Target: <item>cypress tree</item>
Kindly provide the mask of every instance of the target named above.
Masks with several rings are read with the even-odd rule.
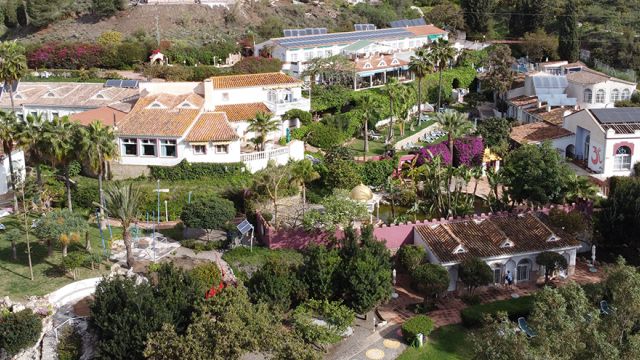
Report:
[[[493,0],[461,0],[461,4],[464,14],[464,18],[468,31],[473,34],[486,34],[491,29],[490,22],[491,22],[490,13],[493,9]]]
[[[571,62],[578,60],[579,56],[579,43],[577,27],[577,21],[576,8],[574,0],[568,0],[565,6],[565,9],[562,17],[559,22],[559,36],[558,53],[561,59],[570,61]]]

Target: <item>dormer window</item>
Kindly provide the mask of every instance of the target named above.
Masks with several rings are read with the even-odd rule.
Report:
[[[159,102],[155,101],[147,107],[150,109],[165,109],[166,107],[162,104]]]
[[[25,98],[20,94],[18,93],[14,95],[15,99],[21,99]]]
[[[393,65],[397,65],[399,64],[399,60],[395,58],[394,58],[391,63]]]
[[[458,254],[465,253],[468,251],[460,244],[454,249],[452,253],[454,254]]]
[[[56,97],[56,96],[53,92],[49,92],[45,94],[45,97],[52,98]]]
[[[181,106],[178,107],[183,108],[187,108],[191,109],[195,108],[195,106],[189,102],[186,102],[186,101],[179,105]]]
[[[382,60],[382,62],[381,60],[378,64],[378,67],[382,67],[387,66],[386,62]]]
[[[547,242],[552,242],[560,240],[560,238],[554,234],[553,234],[548,237]]]
[[[514,244],[511,240],[507,239],[506,239],[500,244],[500,248],[510,248],[514,246]]]
[[[97,94],[96,97],[96,99],[105,99],[105,96],[101,94]]]
[[[372,67],[373,66],[369,63],[367,63],[364,65],[364,69],[371,69]]]

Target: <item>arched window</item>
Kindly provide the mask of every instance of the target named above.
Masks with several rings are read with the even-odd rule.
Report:
[[[611,101],[611,102],[615,102],[614,103],[619,100],[620,100],[620,93],[618,89],[613,89],[611,92],[611,97],[610,95]]]
[[[531,265],[531,261],[527,259],[523,259],[518,262],[516,269],[516,279],[518,282],[521,281],[528,281],[530,276]]]
[[[592,91],[589,89],[585,89],[584,92],[584,102],[587,103],[591,103],[592,101]]]
[[[595,101],[597,103],[605,103],[606,94],[604,90],[602,89],[601,89],[596,92],[596,96]]]
[[[623,89],[622,93],[621,100],[629,100],[630,98],[630,90],[628,89]]]
[[[614,158],[614,170],[629,170],[631,167],[631,149],[627,146],[620,146],[616,151]]]

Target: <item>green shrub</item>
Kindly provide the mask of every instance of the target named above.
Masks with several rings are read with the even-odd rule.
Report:
[[[527,317],[532,309],[533,301],[533,296],[526,296],[515,299],[502,300],[489,303],[471,306],[460,311],[463,325],[469,328],[478,327],[482,325],[484,315],[495,315],[497,312],[502,311],[506,312],[511,320],[515,321],[520,317]]]
[[[196,283],[198,288],[199,293],[204,294],[214,285],[218,285],[222,279],[222,274],[216,263],[212,262],[200,264],[195,267],[190,271],[190,275]]]
[[[177,165],[171,167],[157,166],[149,166],[151,177],[155,179],[175,181],[180,180],[194,180],[209,177],[217,177],[237,174],[243,172],[245,168],[243,163],[190,163],[186,160],[183,160]]]
[[[471,306],[480,304],[481,303],[481,299],[479,295],[476,294],[472,295],[466,294],[462,296],[461,299],[464,303]]]
[[[379,187],[380,186],[384,186],[386,183],[388,178],[392,175],[394,170],[397,163],[394,159],[386,159],[388,160],[374,161],[367,161],[362,164],[361,169],[361,175],[363,180],[366,185]]]
[[[426,337],[429,335],[434,328],[434,324],[433,320],[429,317],[425,315],[418,315],[404,322],[401,327],[403,336],[406,342],[410,344],[416,341],[417,335],[421,333]]]
[[[16,354],[24,349],[34,345],[38,339],[42,330],[42,322],[40,317],[32,312],[30,308],[16,313],[9,313],[0,317],[0,349],[4,349],[10,356]]]
[[[345,138],[344,134],[339,130],[332,126],[321,123],[314,123],[309,126],[307,137],[307,142],[313,146],[318,147],[322,149],[328,149],[332,147],[340,144],[344,142]]]
[[[295,119],[299,119],[302,125],[307,125],[311,123],[312,119],[313,118],[311,113],[303,110],[297,109],[292,109],[288,111],[282,116],[283,121],[284,120]]]
[[[67,326],[62,332],[57,348],[58,360],[76,360],[81,358],[82,352],[82,338],[75,330],[72,326]]]
[[[411,272],[419,265],[425,260],[426,254],[424,249],[415,245],[402,245],[396,254],[396,258],[400,266],[407,272]]]
[[[93,179],[83,177],[78,180],[76,189],[73,193],[72,200],[74,208],[79,208],[95,210],[96,206],[93,204],[99,202],[99,193],[98,182]]]
[[[600,283],[590,283],[582,285],[584,291],[586,296],[592,304],[597,305],[604,299],[606,294],[604,286]]]

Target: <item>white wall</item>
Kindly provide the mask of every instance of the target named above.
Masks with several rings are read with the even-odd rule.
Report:
[[[630,95],[635,91],[635,87],[636,86],[616,81],[609,80],[601,83],[585,85],[576,83],[570,82],[567,91],[570,97],[574,97],[577,99],[577,103],[580,109],[589,108],[609,108],[614,107],[615,101],[612,101],[611,96],[612,90],[619,89],[620,98],[624,89],[629,90]],[[596,97],[597,91],[601,89],[605,91],[605,96],[604,103],[596,103]],[[584,93],[585,89],[590,89],[592,92],[592,98],[590,103],[584,102]]]
[[[14,150],[12,153],[12,159],[14,170],[14,174],[16,174],[16,180],[18,181],[25,178],[26,174],[25,163],[25,156],[23,150]],[[0,169],[0,195],[5,194],[9,191],[10,178],[10,174],[9,157],[5,155],[3,159],[2,165],[3,165]]]

